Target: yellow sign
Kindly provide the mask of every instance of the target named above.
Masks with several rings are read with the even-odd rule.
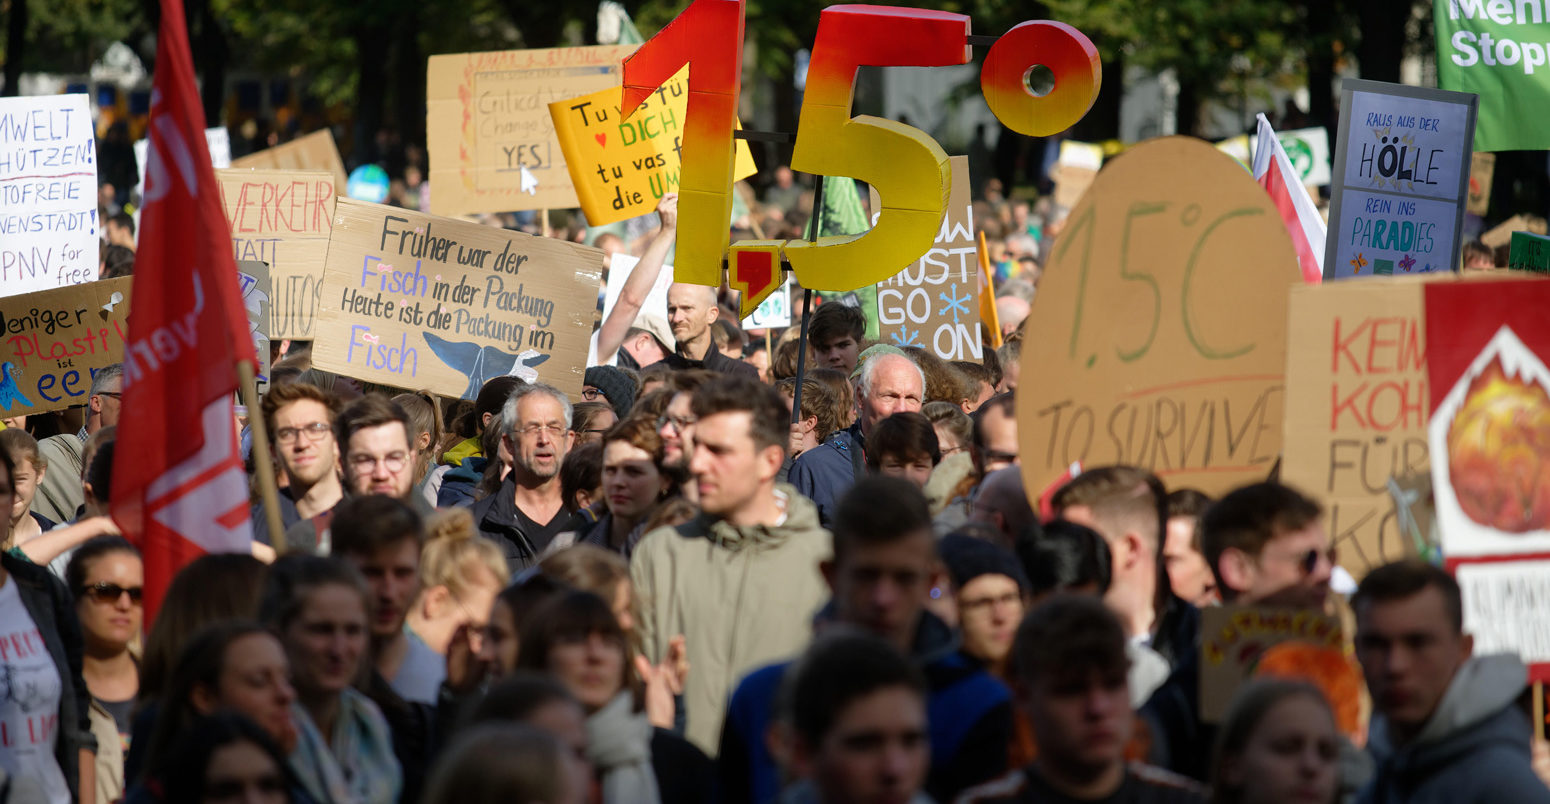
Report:
[[[621,116],[622,88],[617,86],[579,97],[549,103],[549,110],[581,207],[592,225],[607,224],[652,212],[663,194],[680,191],[681,160],[689,92],[687,65],[643,102],[627,122]],[[734,181],[758,172],[746,143],[740,140],[736,143]]]

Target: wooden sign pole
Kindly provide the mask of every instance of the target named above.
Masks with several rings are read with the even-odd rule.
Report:
[[[248,410],[248,418],[251,435],[253,461],[266,516],[266,525],[270,538],[270,543],[277,554],[283,554],[286,549],[285,536],[280,514],[277,485],[275,480],[266,427],[261,409],[261,401],[257,392],[255,366],[248,361],[241,361],[237,365],[241,395]]]

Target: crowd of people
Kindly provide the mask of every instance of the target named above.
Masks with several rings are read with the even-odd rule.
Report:
[[[7,422],[0,434],[0,700],[0,792],[9,802],[331,804],[1026,802],[1550,802],[1524,665],[1513,656],[1473,656],[1458,585],[1446,571],[1412,560],[1372,570],[1349,597],[1330,591],[1337,560],[1317,501],[1270,479],[1213,498],[1133,466],[1089,467],[1047,497],[1030,499],[1021,474],[1014,402],[1028,299],[1008,294],[1005,344],[968,363],[868,340],[866,313],[837,299],[815,304],[807,335],[743,330],[723,289],[673,284],[661,311],[645,305],[676,234],[676,199],[666,197],[654,231],[618,248],[641,257],[599,333],[578,399],[547,383],[498,376],[467,401],[425,390],[376,388],[312,367],[306,343],[277,350],[259,410],[238,411],[246,452],[261,431],[274,465],[252,463],[253,553],[205,555],[179,572],[147,624],[141,556],[109,519],[116,429],[133,425],[118,365],[95,372],[86,407]],[[1371,712],[1366,729],[1345,728],[1346,701],[1324,684],[1283,676],[1246,682],[1219,721],[1202,718],[1201,609],[1224,604],[1349,613]],[[994,199],[1008,217],[1000,239],[1031,299],[1041,239],[1058,234],[1058,220]],[[768,207],[799,219],[801,194],[776,182]],[[277,480],[278,498],[260,495],[259,474]]]

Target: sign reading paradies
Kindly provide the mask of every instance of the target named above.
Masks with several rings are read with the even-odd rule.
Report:
[[[1233,159],[1199,140],[1173,137],[1149,141],[1109,161],[1073,212],[1053,252],[1026,326],[1025,342],[1039,345],[1021,352],[1023,384],[1017,398],[1021,468],[1032,499],[1072,465],[1131,464],[1154,471],[1172,486],[1192,486],[1214,494],[1266,477],[1282,447],[1287,293],[1301,281],[1294,247],[1269,197]]]

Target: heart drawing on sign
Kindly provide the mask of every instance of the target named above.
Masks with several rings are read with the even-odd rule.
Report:
[[[598,143],[600,147],[605,145],[606,139],[606,132],[604,133],[599,133],[594,135],[595,139]]]

